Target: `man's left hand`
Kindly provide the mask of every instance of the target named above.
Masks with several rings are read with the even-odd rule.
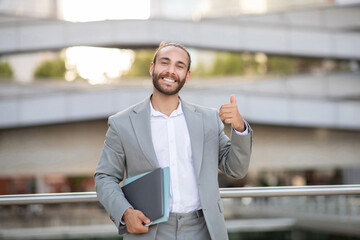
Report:
[[[230,104],[225,104],[220,107],[219,114],[220,119],[226,123],[231,124],[233,128],[239,132],[243,132],[245,129],[245,124],[243,119],[238,110],[238,108],[235,95],[231,95],[230,100]]]

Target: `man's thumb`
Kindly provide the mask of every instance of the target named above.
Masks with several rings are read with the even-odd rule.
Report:
[[[230,100],[231,105],[232,104],[236,104],[236,96],[235,95],[231,95]]]

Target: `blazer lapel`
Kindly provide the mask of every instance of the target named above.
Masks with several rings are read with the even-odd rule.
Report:
[[[133,109],[133,113],[129,115],[133,125],[134,131],[140,147],[144,154],[146,158],[154,168],[158,168],[159,166],[156,155],[153,145],[151,133],[150,116],[150,97],[144,101]]]
[[[187,124],[188,129],[190,137],[191,147],[195,171],[198,178],[199,179],[203,155],[204,134],[203,123],[203,118],[201,113],[197,112],[195,107],[181,100],[182,102],[183,110]]]

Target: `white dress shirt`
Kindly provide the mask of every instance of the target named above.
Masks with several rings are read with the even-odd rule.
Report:
[[[191,212],[196,210],[201,209],[196,176],[193,162],[190,138],[184,114],[182,108],[181,101],[179,101],[178,108],[168,116],[154,109],[151,104],[151,130],[153,143],[155,151],[160,167],[170,167],[170,212],[183,213]]]

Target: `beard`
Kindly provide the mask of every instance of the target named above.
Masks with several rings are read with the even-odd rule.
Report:
[[[170,77],[170,74],[157,74],[153,69],[152,78],[154,87],[160,92],[164,94],[169,96],[177,94],[182,88],[184,85],[186,81],[186,75],[181,81],[180,78],[173,76],[174,77]],[[178,83],[178,85],[175,89],[171,90],[168,90],[162,87],[159,81],[159,80],[163,78],[169,78],[175,80],[176,83]]]

